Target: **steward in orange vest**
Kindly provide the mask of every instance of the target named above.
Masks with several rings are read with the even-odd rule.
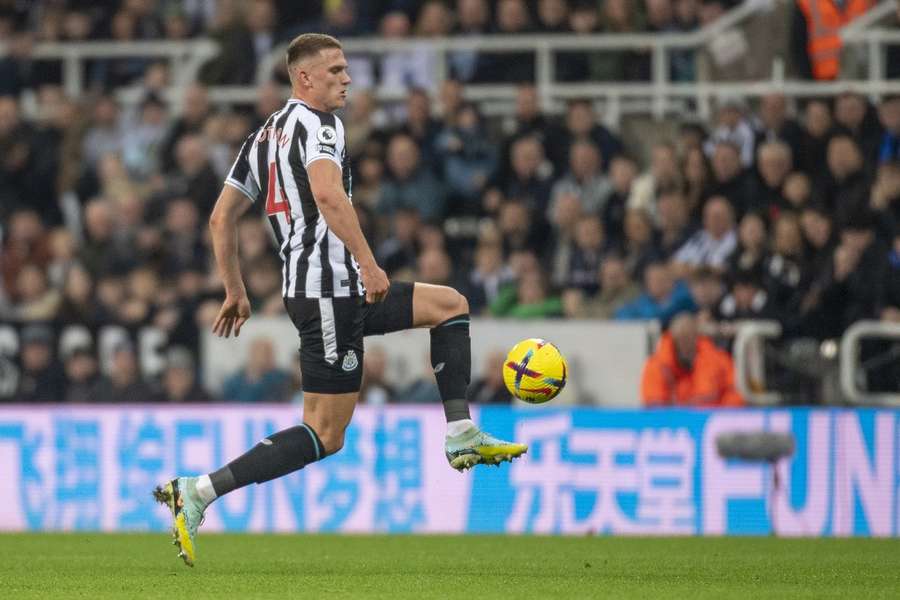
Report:
[[[641,389],[642,402],[645,407],[674,406],[716,407],[721,406],[743,406],[743,398],[734,390],[734,367],[730,355],[717,347],[708,337],[698,335],[696,318],[688,313],[681,313],[673,319],[668,331],[661,338],[654,354],[650,356],[644,366]]]
[[[842,48],[840,29],[872,8],[872,0],[797,0],[796,9],[794,13],[791,44],[794,61],[799,74],[817,80],[823,81],[836,80],[840,72],[840,55]]]

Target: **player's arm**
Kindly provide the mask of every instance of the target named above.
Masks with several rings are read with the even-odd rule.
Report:
[[[381,301],[387,293],[389,284],[386,274],[377,264],[373,254],[363,234],[356,214],[343,188],[341,169],[332,160],[316,160],[308,164],[307,170],[311,189],[317,206],[330,230],[342,241],[359,263],[362,281],[366,289],[366,301],[371,302]]]
[[[224,284],[226,297],[222,307],[213,325],[213,333],[221,337],[229,337],[232,330],[237,337],[242,326],[250,316],[250,305],[240,270],[237,237],[237,222],[252,204],[245,194],[231,185],[225,185],[214,207],[209,222],[214,253],[219,273]]]

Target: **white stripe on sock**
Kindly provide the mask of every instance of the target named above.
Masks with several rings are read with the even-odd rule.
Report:
[[[209,475],[203,475],[198,478],[195,486],[198,494],[207,505],[217,498],[217,495],[212,484]]]
[[[447,423],[447,437],[455,437],[467,431],[475,426],[474,422],[470,419],[461,419]]]

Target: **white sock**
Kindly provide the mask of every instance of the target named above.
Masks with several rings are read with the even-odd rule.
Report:
[[[209,476],[207,475],[203,475],[198,478],[195,487],[198,494],[201,500],[208,505],[218,497],[214,489]]]
[[[455,437],[475,427],[474,422],[470,419],[462,419],[447,423],[447,437]]]

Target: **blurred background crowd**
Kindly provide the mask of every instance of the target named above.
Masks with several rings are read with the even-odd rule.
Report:
[[[544,113],[534,81],[534,57],[471,51],[451,54],[448,80],[436,84],[426,52],[351,57],[352,99],[343,114],[353,172],[353,204],[379,262],[392,278],[455,286],[467,296],[473,314],[505,318],[668,319],[685,310],[696,312],[701,329],[727,345],[733,321],[750,318],[776,319],[789,339],[823,340],[838,337],[853,321],[868,318],[900,323],[900,95],[874,101],[850,90],[836,97],[796,103],[777,93],[753,100],[722,95],[710,123],[685,115],[664,140],[627,139],[605,125],[599,106],[586,99],[569,100],[561,113]],[[278,45],[305,31],[390,38],[522,33],[673,32],[694,30],[731,8],[723,0],[544,0],[370,1],[83,0],[0,1],[0,37],[6,48],[0,71],[0,320],[18,335],[18,351],[0,340],[10,359],[0,363],[0,399],[18,401],[209,401],[214,396],[198,384],[199,332],[209,327],[222,298],[205,224],[239,143],[285,100],[281,70],[260,86],[254,105],[218,105],[209,99],[207,85],[254,84],[259,62]],[[30,51],[37,42],[181,40],[195,37],[215,39],[221,47],[174,106],[164,99],[171,75],[165,62],[130,58],[98,59],[83,65],[89,89],[81,98],[64,95],[61,62],[35,58]],[[251,210],[239,227],[241,264],[255,315],[283,315],[280,264],[261,211]],[[235,401],[288,401],[298,392],[300,372],[276,369],[271,341],[258,339],[248,366],[228,379],[216,399]],[[635,81],[649,78],[649,54],[635,52],[558,55],[560,81]],[[437,400],[433,385],[395,391],[383,378],[383,355],[367,352],[367,402]],[[516,84],[515,104],[506,114],[488,116],[466,98],[466,86],[489,81]],[[150,378],[140,359],[141,329],[163,332],[162,360]],[[471,389],[477,401],[507,402],[497,366]],[[103,369],[96,332],[111,324],[131,333],[112,344]],[[672,80],[693,81],[695,60],[676,54],[669,65]],[[121,105],[114,92],[122,86],[139,87],[142,100],[134,106]],[[381,85],[405,90],[401,101],[377,102],[374,90]],[[812,75],[801,45],[794,73]],[[886,368],[880,385],[892,390],[898,370]],[[83,327],[75,335],[60,335],[72,323]],[[802,19],[802,13],[788,3],[786,14]]]

